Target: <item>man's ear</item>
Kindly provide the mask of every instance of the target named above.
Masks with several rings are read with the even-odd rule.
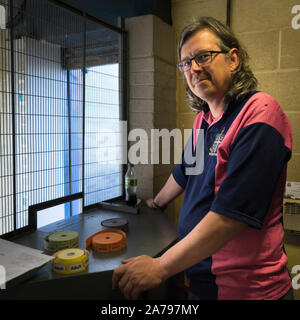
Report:
[[[240,60],[239,59],[239,52],[237,48],[233,48],[229,51],[230,59],[230,71],[232,72],[236,70],[238,68]]]

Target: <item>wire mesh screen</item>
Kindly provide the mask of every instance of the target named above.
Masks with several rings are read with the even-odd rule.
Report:
[[[11,68],[10,61],[11,51],[10,46],[7,40],[8,36],[7,31],[1,27],[5,27],[2,21],[0,32],[0,87],[0,188],[1,192],[0,197],[0,234],[10,231],[14,228],[14,192],[13,187],[14,183],[13,146],[13,117],[11,103],[12,94],[11,89]],[[0,4],[2,7],[2,14],[6,8],[7,9],[3,0],[1,0]],[[5,15],[1,14],[1,19],[4,19]]]
[[[1,10],[5,10],[5,23],[1,22],[0,37],[0,59],[1,63],[0,82],[0,192],[0,235],[28,225],[28,206],[82,192],[85,206],[122,195],[121,165],[119,159],[120,149],[118,124],[120,116],[119,63],[119,40],[120,34],[57,5],[45,0],[0,0]],[[76,213],[76,208],[66,204],[65,209],[65,217]]]
[[[118,35],[106,29],[100,29],[97,24],[87,21],[86,54],[86,62],[87,66],[85,76],[85,82],[86,86],[85,91],[86,106],[85,111],[85,175],[84,179],[85,183],[85,203],[88,205],[98,202],[97,199],[105,200],[119,196],[122,192],[121,185],[121,178],[119,147],[120,149],[119,134],[119,80],[118,55],[119,39]]]

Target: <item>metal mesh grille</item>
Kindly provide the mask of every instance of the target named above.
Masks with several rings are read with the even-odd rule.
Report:
[[[12,122],[13,118],[12,113],[11,99],[12,95],[11,90],[11,70],[10,59],[11,53],[10,46],[8,41],[9,35],[8,31],[4,29],[0,29],[0,106],[0,186],[1,190],[0,199],[0,234],[10,231],[14,228],[14,196],[13,183],[14,179],[13,174],[13,132],[12,128],[13,126]],[[6,9],[5,3],[1,0],[0,4]]]
[[[117,161],[120,150],[118,123],[120,115],[119,90],[119,34],[83,17],[44,0],[20,0],[8,1],[0,0],[0,4],[6,11],[5,29],[0,29],[0,143],[0,235],[28,225],[28,206],[84,191],[84,206],[121,195],[121,164]]]

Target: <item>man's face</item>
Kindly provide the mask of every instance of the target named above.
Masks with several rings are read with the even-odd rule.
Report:
[[[192,62],[192,68],[184,73],[185,77],[189,87],[194,94],[209,104],[217,103],[221,102],[229,87],[231,76],[231,72],[238,66],[232,63],[231,59],[221,53],[216,54],[214,53],[212,57],[212,62],[204,66],[198,66],[194,60]],[[185,42],[181,49],[181,61],[192,58],[198,54],[207,51],[222,51],[216,42],[216,35],[208,29],[203,29],[196,33]],[[233,49],[228,53],[231,54],[231,51],[237,49]]]

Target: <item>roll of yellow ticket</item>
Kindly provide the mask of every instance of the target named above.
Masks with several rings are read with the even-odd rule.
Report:
[[[64,249],[59,251],[54,254],[54,258],[52,261],[52,271],[59,274],[71,274],[80,272],[85,271],[89,263],[89,253],[87,250],[78,248],[70,248],[68,249]]]

